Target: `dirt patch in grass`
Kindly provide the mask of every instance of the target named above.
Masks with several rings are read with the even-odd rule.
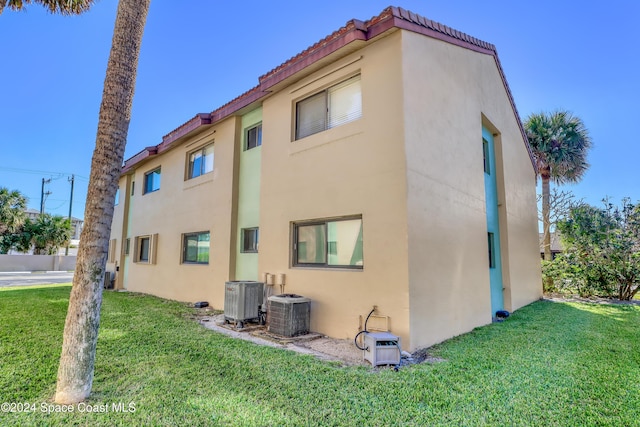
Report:
[[[415,363],[437,363],[444,362],[447,360],[432,356],[428,353],[429,349],[422,349],[418,350],[412,354],[412,358],[414,359]]]
[[[192,318],[207,328],[235,338],[251,341],[256,344],[282,348],[314,356],[322,360],[338,362],[345,366],[371,366],[368,362],[364,360],[362,351],[356,347],[353,340],[347,339],[338,339],[327,337],[317,333],[311,333],[295,337],[281,337],[268,332],[265,327],[256,323],[245,322],[242,328],[238,328],[234,325],[225,322],[224,314],[208,307],[196,310],[196,314]],[[404,351],[400,366],[422,363],[437,363],[445,360],[430,356],[427,349],[421,349],[410,355]]]

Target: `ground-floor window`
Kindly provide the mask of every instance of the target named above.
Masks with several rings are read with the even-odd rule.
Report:
[[[210,231],[200,232],[183,234],[183,253],[182,262],[184,263],[209,264],[210,236]]]
[[[259,230],[257,226],[252,228],[246,228],[242,229],[242,240],[241,253],[258,253],[258,248]]]
[[[293,223],[293,257],[293,266],[328,267],[363,269],[363,219],[359,216],[346,218],[302,221]]]
[[[157,242],[158,234],[154,234],[152,235],[148,235],[136,236],[134,245],[134,262],[139,263],[155,264]]]

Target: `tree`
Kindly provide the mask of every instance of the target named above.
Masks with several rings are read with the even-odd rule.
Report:
[[[95,149],[93,155],[84,217],[85,225],[82,232],[64,331],[62,352],[59,366],[55,402],[62,404],[77,403],[87,398],[91,391],[99,326],[103,283],[108,251],[111,224],[113,216],[113,204],[121,170],[131,113],[139,53],[150,0],[119,0],[111,50],[108,62],[100,110]]]
[[[551,251],[550,220],[550,182],[561,184],[572,182],[577,182],[581,179],[588,168],[587,153],[592,144],[591,138],[582,120],[565,111],[557,111],[550,114],[542,113],[529,115],[525,123],[525,128],[542,184],[542,207],[544,247],[544,259],[548,261],[552,259]]]
[[[69,219],[61,216],[53,216],[48,214],[44,214],[39,216],[34,220],[27,218],[21,226],[0,236],[0,253],[6,253],[10,250],[14,249],[20,252],[29,252],[32,248],[35,255],[56,255],[60,247],[64,246],[69,242],[72,232],[71,223]]]
[[[10,233],[14,232],[21,227],[25,220],[25,212],[27,200],[19,191],[15,190],[11,191],[4,187],[0,187],[0,236],[7,232]]]
[[[0,254],[5,254],[15,246],[18,242],[18,236],[25,221],[25,211],[27,200],[19,191],[15,190],[11,191],[4,187],[0,187]]]
[[[53,216],[48,214],[44,214],[39,216],[34,220],[27,220],[24,227],[23,236],[26,234],[35,255],[56,255],[60,247],[66,246],[70,239],[72,232],[70,219],[59,216]]]
[[[640,289],[640,204],[632,204],[629,199],[623,199],[621,206],[614,205],[605,199],[603,209],[585,204],[572,209],[569,218],[558,223],[558,227],[562,234],[565,245],[564,261],[570,270],[570,277],[581,294],[590,294],[597,293],[604,296],[612,296],[616,294],[620,300],[631,300]]]
[[[51,13],[67,15],[72,14],[79,14],[88,10],[94,2],[93,0],[0,0],[0,15],[5,8],[18,11],[23,9],[26,4],[37,3],[47,8]]]
[[[561,190],[554,188],[550,190],[549,205],[549,212],[550,234],[553,234],[556,230],[556,224],[561,220],[568,218],[569,215],[572,208],[576,207],[584,203],[583,199],[577,200],[571,191]],[[538,213],[538,220],[543,223],[543,217],[541,209]],[[539,194],[537,200],[539,204],[542,198],[542,194]]]

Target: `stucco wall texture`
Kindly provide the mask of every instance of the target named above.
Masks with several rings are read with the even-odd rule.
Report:
[[[336,338],[353,338],[374,304],[379,315],[388,316],[391,332],[402,337],[403,349],[410,351],[433,344],[492,321],[490,297],[482,142],[483,125],[495,135],[505,309],[512,311],[541,297],[534,169],[494,57],[419,34],[395,28],[366,43],[340,51],[323,63],[287,79],[272,93],[234,115],[180,140],[173,148],[143,162],[121,178],[121,194],[112,232],[119,267],[117,287],[183,301],[208,301],[214,307],[223,309],[225,281],[251,279],[262,278],[265,273],[286,275],[284,290],[311,298],[311,329]],[[362,216],[364,268],[358,269],[292,267],[292,224],[299,221]],[[359,74],[361,80],[362,116],[357,120],[295,141],[295,102]],[[211,231],[210,263],[203,265],[181,264],[182,233]],[[158,233],[155,264],[133,263],[123,252],[123,240]],[[194,179],[185,180],[188,153],[213,141],[215,145],[214,171]],[[255,222],[259,218],[259,253],[244,257],[238,251],[240,228]],[[241,160],[244,127],[262,120],[263,147]],[[161,165],[161,185],[158,191],[142,195],[143,174]],[[126,182],[135,180],[135,194],[131,196]]]

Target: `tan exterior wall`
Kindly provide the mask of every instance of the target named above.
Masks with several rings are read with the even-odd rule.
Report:
[[[372,307],[377,306],[377,315],[390,317],[390,330],[402,338],[403,349],[415,350],[465,332],[491,321],[485,194],[482,159],[482,126],[488,127],[495,135],[505,308],[512,311],[541,297],[534,173],[518,124],[493,57],[406,31],[394,30],[355,51],[355,43],[323,62],[283,82],[262,103],[263,144],[260,150],[259,184],[259,205],[244,212],[240,186],[242,117],[251,107],[179,143],[176,147],[137,165],[135,172],[121,179],[120,203],[115,212],[112,238],[117,240],[115,257],[121,267],[116,286],[182,301],[207,300],[214,308],[223,309],[224,282],[237,276],[238,229],[255,223],[243,223],[246,214],[259,216],[258,279],[266,273],[286,275],[285,293],[295,293],[311,298],[311,330],[339,338],[354,338]],[[294,222],[362,215],[364,269],[292,267],[292,231]],[[362,118],[295,141],[295,102],[359,74],[362,91]],[[211,236],[209,265],[181,264],[182,233],[210,230]],[[215,140],[215,171],[185,182],[188,153]],[[155,264],[133,263],[135,237],[158,234]],[[160,190],[142,195],[145,173],[162,166]],[[131,254],[124,257],[122,240],[131,237]],[[129,196],[131,181],[135,180],[135,196]],[[277,295],[282,290],[276,285],[267,292]]]
[[[378,314],[390,316],[390,329],[408,343],[409,296],[407,287],[406,196],[405,162],[403,139],[400,35],[395,33],[318,71],[267,99],[263,105],[263,133],[261,191],[259,273],[286,273],[285,292],[298,294],[311,298],[311,329],[337,338],[353,338],[358,331],[360,316],[366,317],[374,304],[378,307]],[[291,223],[297,221],[362,214],[364,269],[349,270],[291,267]],[[363,110],[361,119],[293,142],[295,102],[358,73],[361,77]]]
[[[129,226],[131,242],[131,250],[127,267],[127,290],[148,293],[166,298],[192,302],[206,300],[215,308],[223,309],[224,282],[229,280],[231,260],[233,175],[237,118],[231,118],[212,127],[196,137],[187,140],[174,149],[152,158],[138,167],[134,173],[135,193],[131,198]],[[208,265],[182,263],[182,234],[209,230],[211,239]],[[212,172],[185,181],[189,153],[214,141],[214,168]],[[133,263],[135,236],[158,234],[155,264]],[[160,190],[143,195],[144,174],[161,166]]]
[[[410,32],[402,31],[403,66],[405,127],[408,193],[410,303],[411,307],[411,349],[428,346],[492,321],[487,248],[487,234],[482,145],[483,114],[500,134],[496,139],[498,166],[498,186],[502,201],[500,212],[505,308],[512,310],[539,298],[541,294],[539,260],[536,239],[536,206],[534,172],[515,117],[493,57]]]

